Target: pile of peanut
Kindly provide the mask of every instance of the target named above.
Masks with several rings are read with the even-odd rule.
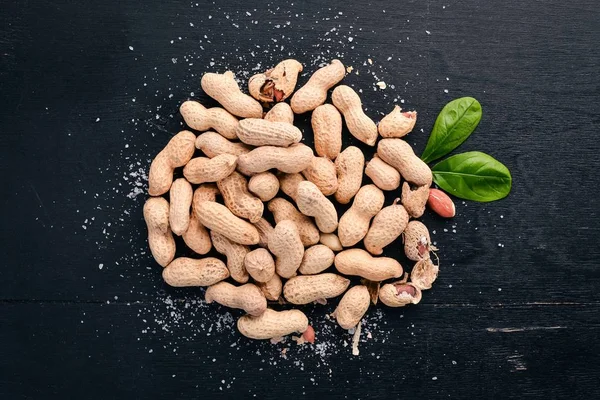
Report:
[[[429,256],[433,248],[427,226],[413,218],[422,217],[427,201],[437,213],[446,217],[454,216],[454,206],[449,198],[431,187],[433,173],[402,138],[414,128],[417,112],[402,112],[398,106],[377,124],[364,113],[358,94],[350,86],[336,86],[331,95],[332,104],[325,104],[328,91],[344,78],[346,69],[338,59],[315,72],[304,86],[294,93],[298,77],[303,68],[299,61],[287,59],[264,73],[253,76],[248,82],[249,96],[241,91],[232,72],[205,74],[201,80],[202,89],[224,107],[207,108],[195,101],[184,101],[179,110],[190,129],[203,132],[198,136],[187,130],[179,132],[153,160],[149,174],[149,198],[144,206],[149,245],[154,258],[164,269],[162,275],[166,283],[175,287],[206,286],[205,301],[243,310],[247,314],[239,318],[237,326],[242,335],[255,339],[276,339],[292,333],[303,334],[298,340],[313,342],[314,332],[305,314],[297,309],[278,311],[268,308],[268,301],[303,305],[343,295],[333,315],[343,329],[358,328],[371,303],[397,307],[419,303],[424,289],[430,289],[439,271]],[[416,262],[408,277],[398,260],[381,256],[383,249],[402,235],[406,257]],[[350,134],[370,146],[377,146],[377,154],[365,165],[365,157],[359,148],[350,146],[342,150],[342,115]],[[301,143],[302,132],[293,125],[294,115],[310,112],[316,156],[311,148]],[[226,258],[226,263],[214,257],[199,258],[175,257],[176,247],[173,235],[181,236],[186,245],[197,254],[206,255],[213,247]],[[384,191],[397,191],[402,180],[401,198],[384,207]],[[339,219],[334,203],[347,204],[352,201],[352,205]],[[361,284],[349,288],[351,282],[346,276],[362,277]],[[273,214],[274,228],[265,218],[265,207]],[[361,186],[364,172],[373,183]],[[181,166],[183,177],[174,179],[175,170]],[[277,196],[280,190],[295,203]],[[197,148],[205,155],[192,158]],[[365,249],[351,248],[362,241]],[[335,272],[324,272],[334,264]],[[264,116],[263,105],[270,108]],[[284,101],[293,94],[289,104]]]

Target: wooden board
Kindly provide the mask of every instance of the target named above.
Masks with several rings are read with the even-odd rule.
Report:
[[[595,174],[599,156],[598,83],[600,14],[593,0],[530,2],[426,1],[351,3],[307,1],[281,4],[233,1],[218,5],[203,2],[67,1],[0,4],[0,101],[0,184],[3,189],[1,241],[5,260],[0,271],[0,397],[5,398],[175,398],[208,396],[279,398],[286,394],[348,398],[599,398],[600,284],[598,261],[600,192]],[[368,114],[377,121],[396,104],[419,111],[416,129],[407,138],[418,153],[423,149],[438,112],[451,98],[475,96],[483,106],[483,118],[475,134],[456,151],[480,150],[495,156],[511,170],[514,190],[506,200],[487,204],[457,201],[457,217],[448,221],[425,215],[442,262],[439,280],[419,305],[402,310],[372,309],[366,321],[360,357],[351,356],[349,335],[324,317],[335,305],[306,307],[320,345],[300,348],[289,342],[275,346],[246,340],[232,326],[241,313],[203,304],[203,289],[177,290],[165,286],[147,248],[142,210],[148,162],[183,125],[177,107],[188,97],[213,105],[198,85],[203,72],[235,70],[241,81],[291,56],[306,66],[300,84],[321,64],[337,57],[354,70],[343,81],[359,90]],[[410,269],[398,243],[385,252]],[[309,145],[312,141],[308,114],[297,118]],[[359,145],[347,133],[344,145]],[[360,145],[369,160],[374,150]]]

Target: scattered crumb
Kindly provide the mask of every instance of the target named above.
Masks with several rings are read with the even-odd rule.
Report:
[[[359,347],[358,349],[361,331],[361,326],[362,322],[363,321],[359,322],[354,333],[352,340],[352,353],[355,357],[359,355]]]
[[[130,304],[138,310],[136,317],[143,326],[137,339],[141,344],[148,340],[144,351],[152,354],[167,351],[176,353],[188,342],[196,344],[209,340],[220,345],[219,360],[245,358],[247,353],[256,353],[264,364],[277,365],[284,363],[302,371],[309,366],[313,356],[320,368],[328,366],[329,362],[351,346],[353,355],[358,355],[361,331],[365,331],[363,357],[373,354],[368,347],[399,340],[388,325],[389,317],[379,308],[372,308],[351,334],[341,330],[322,307],[306,310],[317,334],[318,343],[310,345],[301,337],[291,337],[299,346],[292,346],[289,336],[273,345],[265,341],[251,341],[241,338],[235,327],[236,315],[208,305],[202,300],[204,291],[182,293],[162,289],[159,283],[152,291],[140,289],[149,287],[148,279],[160,281],[160,268],[153,261],[145,240],[140,239],[147,234],[141,220],[141,210],[147,195],[148,168],[152,158],[176,131],[172,131],[181,121],[175,109],[181,100],[197,96],[199,73],[232,69],[241,82],[287,57],[299,57],[308,73],[336,58],[344,60],[347,73],[368,78],[362,80],[377,83],[371,87],[383,104],[392,105],[396,103],[415,105],[412,95],[423,83],[418,75],[401,79],[389,69],[408,61],[391,51],[375,64],[358,46],[361,28],[350,26],[350,30],[345,30],[341,20],[350,17],[336,12],[323,12],[314,17],[316,22],[341,19],[317,35],[316,40],[319,49],[316,54],[308,45],[308,38],[293,38],[287,28],[294,25],[299,15],[292,11],[282,20],[279,15],[270,25],[272,41],[263,43],[232,44],[230,51],[215,55],[220,36],[197,30],[207,20],[245,30],[252,29],[258,24],[267,24],[267,20],[259,19],[255,10],[233,13],[220,10],[210,15],[195,15],[191,21],[183,19],[179,36],[163,38],[172,45],[168,54],[140,78],[139,86],[124,96],[123,105],[133,110],[120,133],[123,141],[114,156],[107,159],[105,167],[99,171],[110,185],[109,189],[98,193],[82,190],[82,195],[89,198],[89,208],[76,211],[82,220],[88,219],[77,232],[97,230],[103,239],[96,244],[101,248],[113,248],[115,244],[125,247],[127,254],[116,260],[104,257],[98,267],[103,273],[115,274],[130,285],[131,291],[141,301]],[[115,209],[106,209],[99,200],[105,198],[122,200]],[[356,78],[357,88],[369,86]],[[413,335],[418,333],[414,326],[406,325]],[[400,46],[408,46],[408,38],[399,41]],[[203,362],[218,362],[212,355]],[[130,56],[138,57],[142,48]],[[336,305],[327,305],[329,312]],[[159,337],[161,346],[155,347]],[[107,300],[114,301],[111,293]],[[307,50],[298,52],[304,45]],[[130,52],[135,47],[127,45]],[[409,322],[409,315],[402,321]]]

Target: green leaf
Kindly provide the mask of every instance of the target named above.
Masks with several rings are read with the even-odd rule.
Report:
[[[470,97],[463,97],[452,101],[445,106],[440,113],[437,118],[425,149],[421,157],[423,161],[427,163],[437,159],[449,153],[465,141],[478,125],[482,115],[482,111],[480,103],[474,98]]]
[[[511,190],[512,180],[509,170],[501,163],[489,155],[475,151],[454,155],[436,164],[432,169],[434,182],[440,187],[449,193],[460,198],[481,202],[487,202],[501,199],[507,196]]]

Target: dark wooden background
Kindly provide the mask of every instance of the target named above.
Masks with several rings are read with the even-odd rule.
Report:
[[[560,1],[318,1],[271,2],[77,1],[3,1],[0,5],[0,185],[2,189],[0,295],[0,399],[97,398],[279,398],[290,395],[360,398],[490,398],[589,399],[600,398],[599,199],[600,12],[596,0]],[[202,72],[232,69],[243,79],[289,56],[306,64],[301,84],[318,64],[337,57],[360,73],[348,76],[345,82],[363,90],[363,102],[375,120],[391,110],[395,100],[419,112],[419,121],[409,140],[420,153],[438,112],[448,100],[467,95],[479,98],[485,112],[479,128],[460,149],[488,152],[509,166],[514,180],[512,194],[503,201],[487,204],[457,202],[458,216],[449,222],[426,216],[442,258],[440,278],[417,307],[371,310],[365,326],[372,336],[361,343],[361,355],[353,358],[347,345],[351,336],[323,318],[335,305],[306,307],[321,346],[310,347],[249,341],[239,336],[223,308],[195,303],[204,290],[172,290],[161,281],[160,270],[148,254],[141,210],[145,194],[134,196],[152,157],[182,125],[176,107],[186,98],[206,99],[198,86]],[[382,92],[373,85],[384,80],[389,87]],[[399,246],[386,254],[400,256]]]

